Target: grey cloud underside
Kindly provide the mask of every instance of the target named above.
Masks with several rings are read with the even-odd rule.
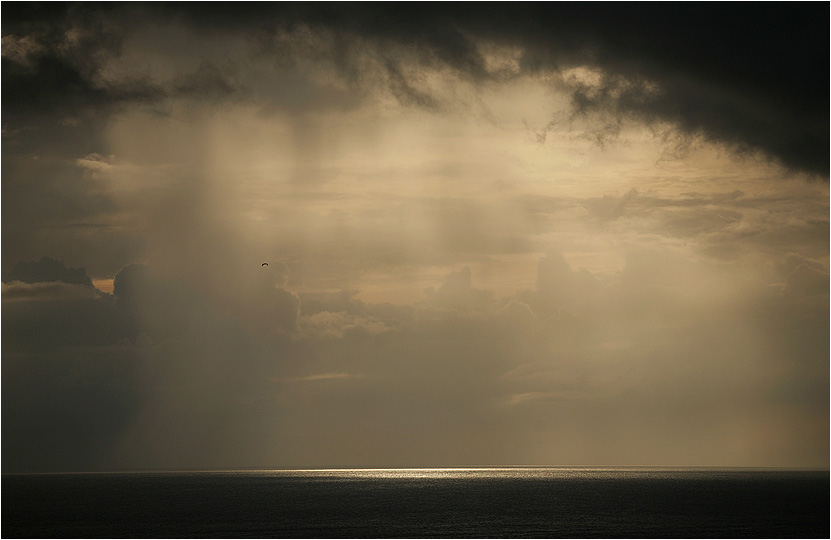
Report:
[[[820,3],[780,4],[539,4],[339,5],[214,3],[201,5],[175,3],[104,7],[72,4],[49,8],[5,4],[3,36],[31,36],[44,47],[31,53],[25,66],[3,59],[4,115],[65,108],[73,110],[138,102],[151,103],[174,95],[219,99],[233,96],[264,97],[246,87],[251,81],[234,80],[233,68],[207,61],[172,81],[130,80],[100,82],[98,67],[104,58],[117,57],[121,40],[133,14],[142,13],[144,24],[157,18],[180,21],[197,29],[199,39],[209,40],[216,36],[243,36],[257,44],[258,54],[280,56],[292,52],[278,46],[273,37],[305,28],[327,33],[331,47],[325,53],[347,81],[377,85],[375,79],[361,81],[362,55],[372,52],[391,92],[405,103],[437,109],[440,100],[414,85],[401,65],[404,60],[426,67],[448,67],[458,75],[483,84],[516,76],[586,66],[602,69],[600,84],[587,88],[585,83],[562,81],[573,93],[573,113],[597,119],[600,130],[626,120],[670,123],[687,135],[704,137],[738,151],[759,151],[794,169],[827,177],[829,157],[828,100],[828,5]],[[505,45],[521,49],[519,73],[488,67],[482,44]],[[60,28],[85,27],[87,38],[59,46]]]

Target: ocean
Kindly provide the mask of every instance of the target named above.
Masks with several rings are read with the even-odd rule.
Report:
[[[222,538],[384,538],[471,537],[482,538],[687,538],[829,538],[829,472],[800,470],[588,468],[495,468],[491,469],[376,469],[40,474],[2,476],[2,537],[7,538],[37,537],[54,538],[215,537]]]

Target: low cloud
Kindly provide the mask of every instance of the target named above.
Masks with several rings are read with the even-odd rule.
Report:
[[[61,261],[47,257],[42,257],[39,261],[33,262],[28,262],[20,261],[10,272],[6,281],[20,281],[24,283],[55,282],[59,282],[71,284],[77,284],[92,287],[92,282],[84,268],[69,268]]]
[[[26,413],[4,422],[5,442],[21,450],[4,454],[4,465],[17,471],[35,465],[21,449],[49,443],[66,450],[37,463],[51,468],[265,466],[424,466],[434,463],[467,465],[508,462],[590,464],[621,458],[625,464],[669,463],[652,445],[682,448],[688,462],[772,464],[788,455],[805,464],[828,450],[809,433],[790,432],[791,444],[768,450],[753,433],[740,447],[723,447],[724,439],[704,437],[731,429],[725,410],[737,421],[789,403],[792,421],[821,427],[828,393],[816,384],[827,371],[827,334],[778,322],[777,311],[795,309],[797,299],[827,292],[827,275],[803,265],[793,270],[785,292],[722,287],[716,267],[704,263],[680,272],[666,253],[632,253],[618,283],[603,286],[584,270],[575,270],[554,251],[540,260],[537,287],[511,298],[496,298],[477,288],[470,269],[453,272],[416,309],[359,302],[348,292],[308,298],[306,309],[273,285],[274,295],[232,298],[178,284],[139,264],[126,267],[117,275],[114,296],[45,305],[4,296],[4,412],[23,406]],[[82,435],[89,451],[72,450],[53,427],[70,410],[70,425],[86,422]],[[36,328],[69,324],[32,356],[24,328]],[[781,360],[798,346],[800,367]],[[48,394],[34,410],[22,400]],[[508,446],[494,444],[494,434],[511,439]],[[326,451],[325,441],[338,440],[337,451]],[[74,320],[93,330],[82,332]]]

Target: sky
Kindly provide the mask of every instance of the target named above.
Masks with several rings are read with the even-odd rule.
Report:
[[[426,4],[2,3],[2,465],[4,472],[339,467],[614,466],[828,467],[829,453],[829,138],[828,3],[649,4],[546,3]]]

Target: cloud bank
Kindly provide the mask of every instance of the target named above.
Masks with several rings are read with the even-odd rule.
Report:
[[[469,267],[450,274],[435,288],[426,289],[423,302],[412,307],[362,303],[349,293],[301,298],[264,281],[255,300],[236,287],[221,297],[190,290],[187,282],[162,282],[147,268],[129,265],[116,276],[115,295],[81,299],[4,294],[4,417],[5,463],[15,469],[292,466],[399,466],[519,464],[736,464],[814,463],[824,458],[828,434],[824,406],[827,402],[827,272],[798,265],[782,286],[773,288],[740,275],[726,276],[711,264],[690,265],[667,252],[631,254],[618,282],[603,286],[586,271],[574,271],[556,252],[540,260],[536,288],[502,299],[476,288]]]

